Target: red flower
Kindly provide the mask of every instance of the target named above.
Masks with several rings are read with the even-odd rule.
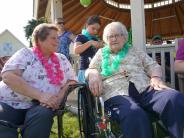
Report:
[[[99,128],[104,130],[108,127],[107,126],[105,123],[101,122],[99,122]]]

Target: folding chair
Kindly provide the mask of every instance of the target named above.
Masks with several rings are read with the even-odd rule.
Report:
[[[77,88],[81,88],[85,86],[86,85],[81,83],[77,83],[75,84],[69,85],[69,87],[64,96],[63,100],[61,104],[60,109],[56,110],[55,116],[56,114],[57,118],[58,132],[58,138],[62,138],[60,137],[64,138],[63,125],[63,116],[66,110],[65,107],[66,107],[66,103],[68,95]]]
[[[61,101],[61,105],[59,109],[57,110],[56,110],[55,114],[57,117],[58,133],[58,138],[62,138],[60,137],[64,138],[63,127],[63,116],[65,112],[66,111],[65,106],[67,99],[68,95],[77,88],[83,87],[86,85],[84,84],[77,83],[75,84],[69,85],[69,87],[65,94],[62,103]],[[20,137],[21,135],[21,130],[23,126],[24,125],[16,125],[10,122],[4,120],[0,120],[0,125],[2,125],[2,126],[10,128],[10,131],[15,131],[19,132],[17,133]],[[36,101],[38,104],[40,103]]]

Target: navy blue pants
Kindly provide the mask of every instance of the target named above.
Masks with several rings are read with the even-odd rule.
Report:
[[[158,91],[153,90],[149,91],[145,90],[142,94],[138,94],[138,91],[137,93],[134,87],[130,88],[129,86],[129,92],[130,96],[116,96],[109,99],[105,102],[105,107],[106,109],[111,111],[112,119],[116,121],[120,124],[121,130],[125,138],[153,138],[152,134],[151,123],[150,118],[148,114],[156,115],[163,123],[164,125],[168,130],[171,138],[183,138],[184,124],[184,95],[176,90],[170,89]]]
[[[8,121],[8,122],[12,123],[17,126],[22,125],[22,132],[23,138],[49,138],[50,134],[50,132],[53,122],[54,113],[52,110],[39,105],[36,105],[29,109],[15,109],[8,105],[4,103],[0,102],[0,120]],[[4,125],[0,123],[0,138],[17,138],[18,136],[17,129],[11,126]]]

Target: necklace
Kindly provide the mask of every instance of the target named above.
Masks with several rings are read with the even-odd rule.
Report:
[[[82,29],[82,34],[86,36],[88,39],[89,40],[93,40],[94,39],[98,40],[99,38],[95,35],[91,35],[86,29]]]
[[[58,57],[57,57],[55,53],[52,53],[50,56],[51,62],[53,63],[48,63],[48,59],[44,58],[44,57],[41,51],[38,47],[39,46],[35,46],[35,48],[33,48],[33,51],[36,55],[41,63],[45,69],[47,74],[47,76],[49,79],[50,84],[53,84],[58,85],[61,83],[61,79],[62,81],[64,77],[63,75],[63,71],[59,68],[61,68]]]
[[[125,43],[124,47],[120,50],[112,61],[111,65],[110,66],[109,60],[110,56],[110,52],[111,52],[109,47],[107,44],[102,50],[102,70],[101,75],[103,76],[107,76],[112,75],[115,71],[119,69],[119,66],[121,62],[125,57],[128,52],[129,46],[129,44],[127,43]]]

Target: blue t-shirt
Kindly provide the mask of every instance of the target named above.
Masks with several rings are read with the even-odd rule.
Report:
[[[70,36],[72,33],[68,31],[66,31],[61,35],[59,35],[59,40],[60,40],[58,49],[58,53],[62,53],[63,54],[69,59],[70,58],[69,49],[70,44],[72,41],[70,38]]]
[[[88,68],[90,62],[90,58],[91,60],[95,54],[97,50],[94,46],[90,46],[90,47],[80,54],[80,70],[84,70]],[[75,42],[81,42],[83,44],[89,41],[89,39],[85,36],[81,34],[77,36],[75,40]],[[97,41],[98,41],[98,40],[94,38],[91,40]]]

